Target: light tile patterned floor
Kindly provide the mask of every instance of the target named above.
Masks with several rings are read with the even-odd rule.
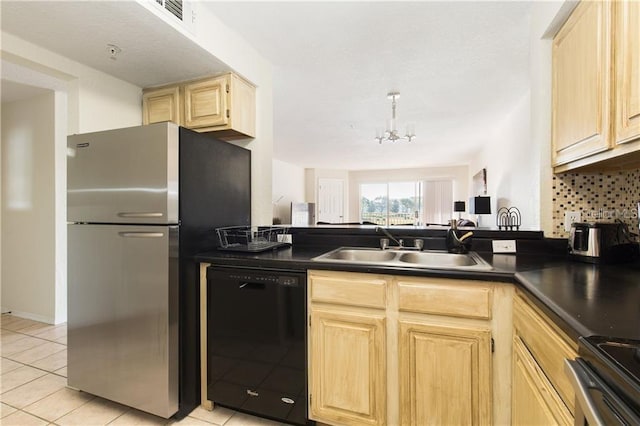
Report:
[[[88,426],[118,425],[123,426],[143,425],[220,426],[273,426],[281,424],[218,407],[211,412],[198,407],[190,415],[179,421],[163,419],[95,396],[66,387],[66,362],[67,354],[66,341],[67,329],[65,324],[55,326],[17,317],[10,314],[2,314],[0,321],[0,424],[4,426],[56,425],[63,426],[81,425]]]

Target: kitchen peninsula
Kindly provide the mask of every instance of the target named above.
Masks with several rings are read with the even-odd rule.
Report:
[[[391,267],[313,261],[315,257],[341,246],[378,247],[379,236],[371,226],[293,228],[293,247],[259,254],[241,254],[218,251],[199,254],[197,260],[202,264],[201,291],[207,293],[206,266],[212,265],[268,271],[294,271],[307,273],[307,332],[309,367],[310,418],[329,424],[388,424],[441,421],[516,424],[525,418],[571,425],[575,416],[574,392],[564,372],[564,360],[576,358],[580,336],[607,336],[640,340],[640,313],[637,309],[640,285],[635,278],[640,266],[636,264],[600,266],[569,261],[566,256],[566,240],[544,238],[541,232],[527,231],[519,232],[475,230],[473,250],[493,267],[488,271]],[[392,230],[396,237],[424,239],[425,249],[443,250],[446,229],[406,227]],[[516,239],[518,251],[516,255],[491,253],[491,241],[495,239]],[[456,404],[442,404],[429,393],[426,380],[442,387],[441,392],[456,392]],[[363,386],[349,395],[339,392],[337,378],[342,374],[355,386]],[[438,413],[424,413],[423,406],[438,407]],[[366,357],[360,361],[348,357],[352,351]],[[417,361],[426,359],[425,350],[437,364]],[[328,359],[333,367],[326,369]]]

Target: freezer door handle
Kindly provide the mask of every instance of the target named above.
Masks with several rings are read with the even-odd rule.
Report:
[[[164,236],[164,233],[160,232],[120,232],[118,233],[121,237],[130,238],[160,238]]]
[[[120,212],[117,214],[119,217],[126,218],[153,218],[162,217],[164,213],[158,212]]]

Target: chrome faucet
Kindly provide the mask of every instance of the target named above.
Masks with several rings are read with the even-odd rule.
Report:
[[[447,251],[450,253],[454,253],[463,254],[468,252],[470,248],[470,243],[464,241],[473,235],[473,232],[470,231],[459,238],[456,232],[457,230],[457,224],[455,220],[450,220],[450,228],[446,235],[446,241]]]
[[[404,246],[404,241],[401,239],[397,239],[386,229],[382,227],[378,226],[375,229],[376,232],[381,232],[387,237],[391,240],[395,242],[400,248]]]

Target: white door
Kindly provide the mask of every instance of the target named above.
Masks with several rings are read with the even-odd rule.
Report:
[[[344,222],[344,181],[341,179],[333,179],[321,178],[318,182],[318,205],[317,222],[340,223]]]

